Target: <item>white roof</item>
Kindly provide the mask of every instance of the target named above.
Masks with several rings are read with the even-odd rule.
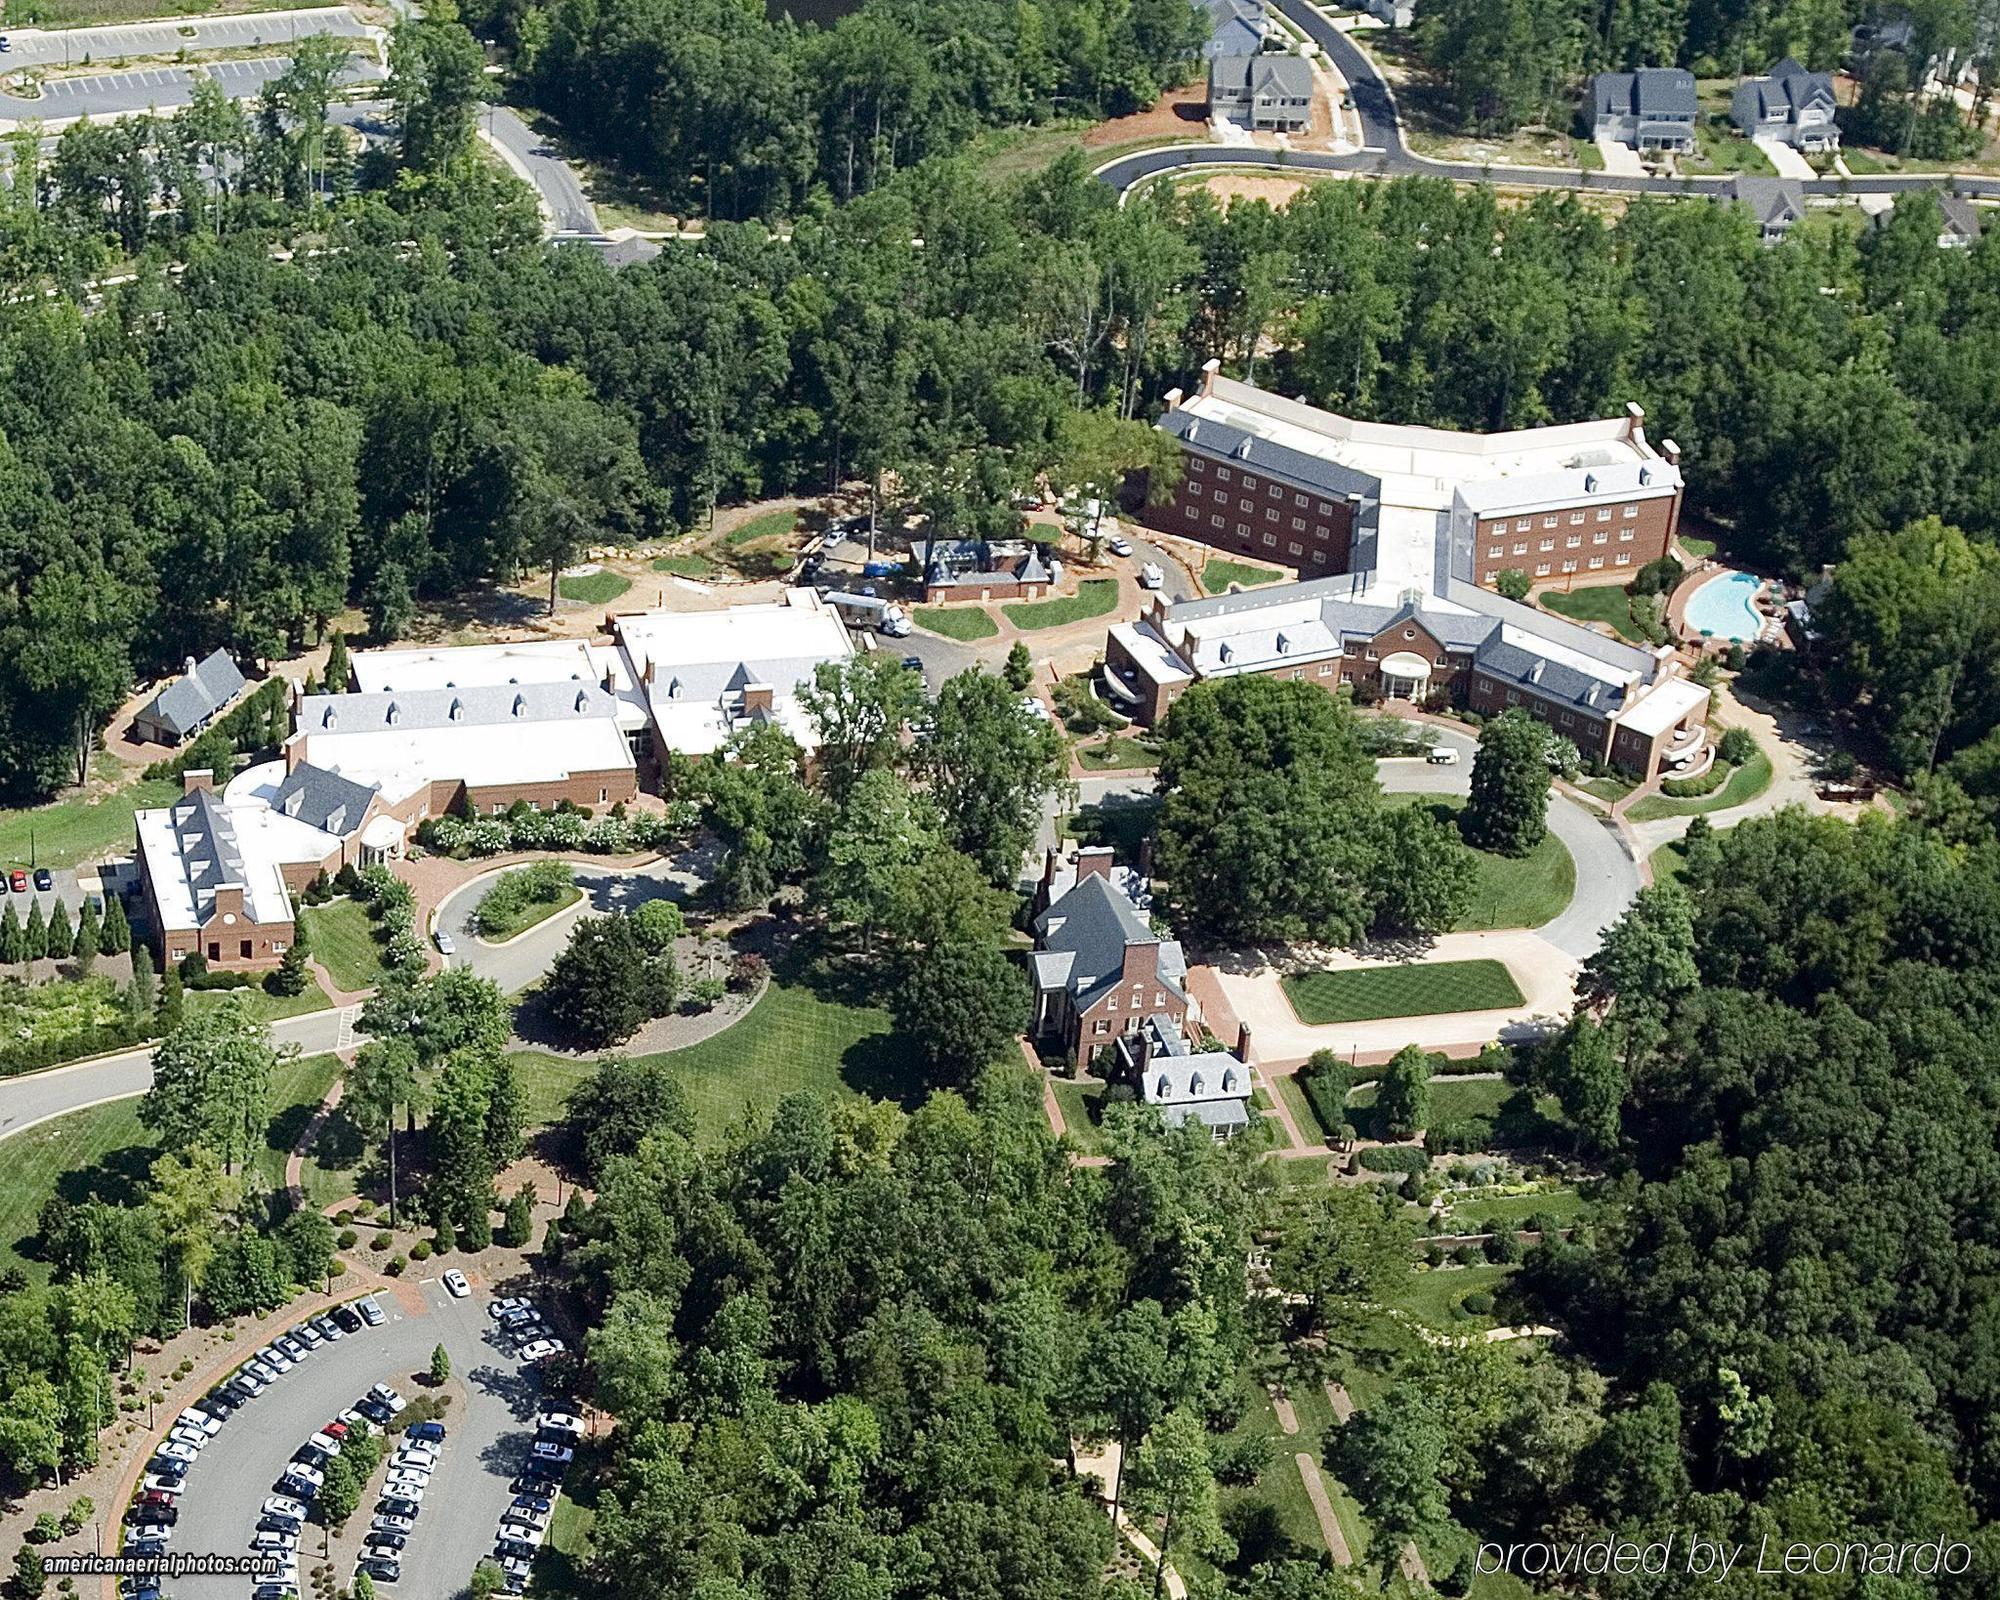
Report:
[[[1661,460],[1644,459],[1592,465],[1584,469],[1527,474],[1459,484],[1456,497],[1475,515],[1537,511],[1597,502],[1619,502],[1672,496],[1681,486],[1680,469]]]
[[[1149,623],[1118,623],[1109,631],[1125,650],[1137,668],[1153,682],[1166,685],[1192,681],[1192,676]]]
[[[286,861],[323,859],[339,842],[291,819],[272,813],[254,798],[232,805],[225,796],[183,796],[169,807],[139,812],[135,818],[136,842],[165,933],[201,929],[212,915],[217,889],[241,888],[246,919],[258,923],[280,923],[293,919],[292,903],[281,870]],[[307,836],[315,836],[325,847],[315,849]]]
[[[1709,692],[1687,678],[1675,676],[1663,680],[1640,694],[1638,699],[1617,719],[1620,725],[1651,738],[1677,724],[1694,709],[1707,703]]]
[[[359,652],[351,656],[352,689],[367,692],[558,681],[576,678],[601,684],[606,673],[619,665],[615,649],[580,639],[547,639],[486,645],[433,647]]]
[[[616,720],[607,716],[585,716],[562,719],[421,727],[402,723],[347,730],[304,729],[303,759],[361,784],[378,784],[391,798],[409,794],[420,784],[435,781],[461,781],[470,787],[558,782],[578,773],[631,768],[634,760]]]

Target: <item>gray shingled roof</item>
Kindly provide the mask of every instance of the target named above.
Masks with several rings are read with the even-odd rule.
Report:
[[[218,795],[199,789],[183,796],[171,808],[175,844],[179,854],[182,874],[191,889],[197,924],[206,924],[212,914],[218,887],[245,885],[242,853],[232,822]]]
[[[273,795],[272,809],[337,837],[345,838],[359,827],[377,790],[304,761],[289,773]]]
[[[1599,678],[1498,638],[1480,650],[1476,660],[1477,671],[1529,689],[1545,700],[1570,704],[1602,718],[1623,703],[1623,693]]]
[[[1031,963],[1039,988],[1068,988],[1081,1010],[1120,977],[1126,948],[1134,944],[1160,945],[1159,976],[1178,992],[1186,971],[1185,958],[1177,941],[1161,941],[1127,897],[1104,878],[1093,874],[1082,879],[1034,921],[1038,949]]]
[[[1732,185],[1734,200],[1748,208],[1761,227],[1788,226],[1804,217],[1806,196],[1798,180],[1738,175]]]
[[[1320,456],[1296,450],[1211,418],[1198,418],[1181,408],[1164,413],[1157,426],[1189,447],[1206,456],[1227,460],[1230,465],[1259,470],[1335,498],[1377,502],[1380,492],[1380,480]]]
[[[1596,116],[1618,115],[1635,116],[1645,121],[1692,121],[1699,111],[1693,74],[1680,68],[1643,68],[1631,73],[1599,73],[1590,80]]]
[[[245,678],[225,650],[219,649],[197,664],[190,659],[182,675],[164,688],[140,714],[141,719],[154,721],[171,730],[177,738],[184,738],[233,701],[245,688]]]
[[[616,717],[619,701],[596,683],[574,678],[556,681],[310,696],[302,700],[296,726],[302,733],[367,731],[388,727],[423,729],[561,720],[572,717]]]

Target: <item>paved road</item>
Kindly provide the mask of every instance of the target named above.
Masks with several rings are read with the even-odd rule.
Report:
[[[533,185],[558,237],[594,238],[602,234],[597,216],[575,170],[554,155],[546,142],[509,107],[494,105],[482,120],[487,134],[517,174]]]
[[[685,901],[701,883],[703,874],[679,860],[666,860],[632,870],[613,869],[587,859],[569,862],[584,898],[512,940],[499,945],[486,943],[476,933],[476,915],[480,905],[508,868],[474,879],[445,898],[436,912],[435,926],[446,931],[458,948],[448,962],[496,982],[504,993],[517,993],[547,972],[568,941],[573,923],[584,914],[630,911],[652,899],[669,898]]]
[[[317,33],[361,40],[371,34],[367,26],[344,6],[329,6],[235,16],[133,23],[114,26],[49,30],[28,27],[4,31],[9,47],[0,66],[8,70],[37,66],[69,67],[91,61],[106,62],[126,57],[171,56],[181,52],[236,50],[290,41]]]
[[[212,62],[200,67],[162,67],[46,81],[38,98],[25,98],[0,92],[0,124],[36,119],[46,124],[65,123],[86,116],[98,119],[177,109],[191,102],[195,78],[203,74],[217,82],[232,99],[251,99],[290,65],[285,58],[277,57]],[[386,81],[387,71],[375,63],[355,59],[342,72],[341,81],[347,85]]]
[[[295,1449],[377,1382],[387,1382],[409,1399],[419,1393],[433,1347],[443,1342],[452,1360],[454,1399],[445,1418],[448,1435],[408,1547],[396,1593],[425,1597],[457,1596],[480,1558],[490,1552],[501,1511],[512,1501],[508,1483],[530,1451],[539,1390],[536,1377],[491,1343],[485,1293],[454,1301],[434,1279],[415,1285],[424,1310],[414,1315],[386,1291],[376,1298],[390,1318],[383,1327],[353,1334],[319,1351],[233,1415],[191,1468],[171,1549],[177,1552],[246,1553],[262,1504]],[[241,1576],[181,1579],[170,1587],[179,1600],[242,1600],[250,1585]],[[321,1557],[321,1531],[310,1524],[300,1563],[302,1573]],[[349,1546],[375,1502],[372,1494],[349,1527]],[[316,1312],[325,1303],[316,1296],[301,1304],[301,1315]],[[346,1585],[352,1564],[344,1564],[337,1577]]]
[[[1412,153],[1404,141],[1391,89],[1364,52],[1307,0],[1274,0],[1282,14],[1316,42],[1348,82],[1363,132],[1363,149],[1347,154],[1272,150],[1220,145],[1185,145],[1135,153],[1097,168],[1097,177],[1123,194],[1139,183],[1163,173],[1209,169],[1276,169],[1381,176],[1433,175],[1468,182],[1494,181],[1525,187],[1682,195],[1721,194],[1734,180],[1724,176],[1676,178],[1432,160]],[[1808,195],[1834,196],[1888,195],[1949,185],[1962,194],[2000,198],[2000,176],[1874,175],[1849,179],[1819,178],[1801,185]]]

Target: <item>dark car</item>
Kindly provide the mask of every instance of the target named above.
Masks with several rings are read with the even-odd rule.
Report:
[[[501,1538],[495,1541],[495,1555],[501,1559],[514,1558],[532,1561],[535,1554],[535,1547],[519,1540]]]
[[[373,1578],[386,1582],[397,1582],[400,1576],[400,1565],[394,1558],[380,1556],[367,1556],[357,1562],[357,1571],[364,1572]]]
[[[328,1314],[331,1318],[344,1333],[354,1333],[360,1331],[363,1325],[361,1318],[344,1304],[333,1308]]]
[[[308,1443],[295,1451],[291,1459],[295,1463],[309,1467],[317,1471],[323,1471],[330,1458],[328,1453]]]
[[[905,668],[922,674],[924,663],[921,657],[914,655],[908,655],[903,658],[901,664]]]
[[[298,1534],[302,1525],[297,1518],[272,1514],[263,1517],[256,1523],[256,1531]]]
[[[167,1541],[155,1538],[131,1541],[123,1546],[121,1553],[130,1556],[145,1558],[154,1558],[164,1556],[168,1548]]]
[[[378,1425],[385,1426],[394,1416],[393,1410],[385,1404],[371,1397],[365,1397],[355,1403],[354,1410]]]
[[[552,1503],[549,1498],[529,1493],[516,1494],[513,1504],[517,1508],[540,1514],[548,1514],[552,1509]]]
[[[514,1494],[540,1498],[549,1496],[558,1485],[556,1481],[541,1473],[525,1469],[510,1485]]]
[[[406,1437],[413,1440],[436,1443],[443,1441],[446,1436],[446,1430],[441,1423],[434,1421],[424,1421],[413,1425],[406,1430]]]
[[[400,1552],[407,1546],[407,1535],[393,1530],[383,1529],[372,1531],[368,1536],[368,1543],[381,1548]]]
[[[198,1407],[219,1418],[225,1420],[244,1405],[242,1395],[225,1387],[219,1387],[210,1391],[197,1402]]]
[[[376,1514],[409,1518],[415,1519],[420,1513],[420,1507],[416,1502],[385,1494],[376,1506]]]
[[[149,1503],[142,1501],[129,1506],[123,1519],[129,1525],[146,1525],[151,1524],[171,1526],[178,1521],[178,1510],[172,1504],[163,1502]]]
[[[33,875],[34,886],[37,890],[46,892],[52,890],[54,886],[53,874],[47,869],[36,869]]]
[[[318,1491],[317,1487],[308,1481],[287,1473],[278,1479],[273,1487],[275,1493],[304,1502],[310,1502],[316,1498]]]

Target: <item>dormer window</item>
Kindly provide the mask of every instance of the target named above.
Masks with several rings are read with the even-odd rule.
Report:
[[[524,695],[517,694],[512,703],[511,713],[515,718],[523,717],[527,708],[527,704]]]
[[[1170,1077],[1163,1073],[1156,1079],[1155,1090],[1155,1097],[1159,1100],[1165,1100],[1172,1097],[1172,1087]]]
[[[322,725],[324,729],[333,729],[337,724],[337,714],[330,704],[323,712]]]
[[[460,720],[463,713],[463,704],[461,699],[455,697],[448,708],[448,719],[454,722]]]
[[[385,719],[388,724],[394,725],[400,721],[400,709],[397,703],[391,701],[386,709]]]

